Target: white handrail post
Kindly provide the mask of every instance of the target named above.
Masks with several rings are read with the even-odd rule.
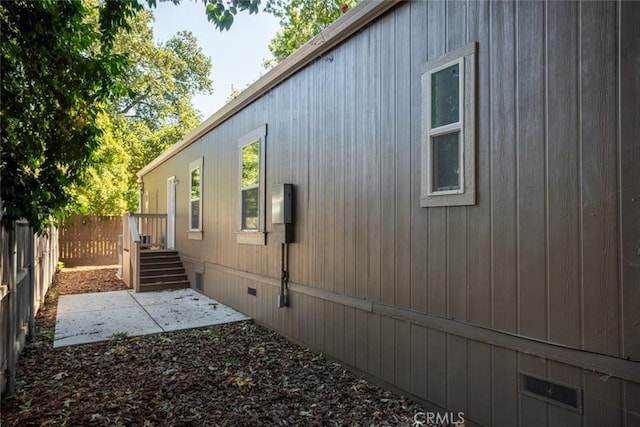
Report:
[[[140,242],[139,240],[135,242],[134,241],[136,255],[135,256],[135,262],[134,283],[134,288],[136,293],[140,292]]]

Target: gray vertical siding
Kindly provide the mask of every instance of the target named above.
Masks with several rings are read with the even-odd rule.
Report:
[[[414,2],[403,4],[299,72],[143,177],[145,186],[159,212],[166,209],[166,178],[178,176],[176,242],[190,273],[204,272],[206,293],[290,337],[440,407],[462,412],[480,425],[639,425],[640,397],[640,254],[640,141],[640,4],[632,2]],[[425,62],[473,41],[478,42],[476,172],[476,206],[420,208],[421,71]],[[276,309],[281,247],[268,234],[266,246],[236,244],[238,196],[238,138],[264,123],[268,125],[266,170],[267,201],[273,184],[288,182],[296,184],[295,243],[290,246],[291,307]],[[582,388],[585,413],[570,411],[518,393],[520,370]],[[202,203],[204,240],[187,240],[189,162],[204,156]],[[585,369],[592,353],[603,357],[605,368]],[[620,374],[603,381],[601,371],[614,364]],[[272,231],[270,206],[267,202],[267,230]],[[586,351],[565,354],[562,346]],[[256,297],[247,295],[248,286],[258,289]],[[522,347],[518,337],[524,337],[532,348]]]

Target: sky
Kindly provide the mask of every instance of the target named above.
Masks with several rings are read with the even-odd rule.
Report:
[[[199,0],[183,0],[180,5],[175,5],[171,2],[157,2],[157,8],[151,9],[155,15],[154,36],[157,42],[165,42],[179,31],[188,30],[194,34],[205,56],[210,57],[212,64],[211,78],[214,90],[212,95],[197,95],[194,100],[194,105],[203,115],[204,120],[222,107],[232,90],[231,85],[238,89],[244,89],[247,84],[252,82],[267,71],[263,67],[263,60],[273,57],[267,47],[279,28],[279,22],[275,17],[262,11],[251,16],[246,12],[239,12],[234,23],[229,31],[220,32],[206,19],[205,4]]]

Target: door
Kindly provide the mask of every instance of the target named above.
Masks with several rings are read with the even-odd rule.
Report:
[[[177,180],[175,176],[173,176],[167,179],[167,249],[175,249],[175,227],[176,205],[175,201],[176,199],[176,189]]]

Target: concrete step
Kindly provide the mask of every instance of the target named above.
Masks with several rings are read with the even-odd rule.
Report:
[[[190,288],[190,285],[188,281],[174,281],[172,282],[163,282],[140,284],[140,292],[146,292],[159,291],[171,289],[177,289]]]
[[[160,283],[171,282],[177,282],[184,281],[188,282],[187,276],[183,273],[184,274],[167,274],[150,276],[140,277],[140,284]]]

